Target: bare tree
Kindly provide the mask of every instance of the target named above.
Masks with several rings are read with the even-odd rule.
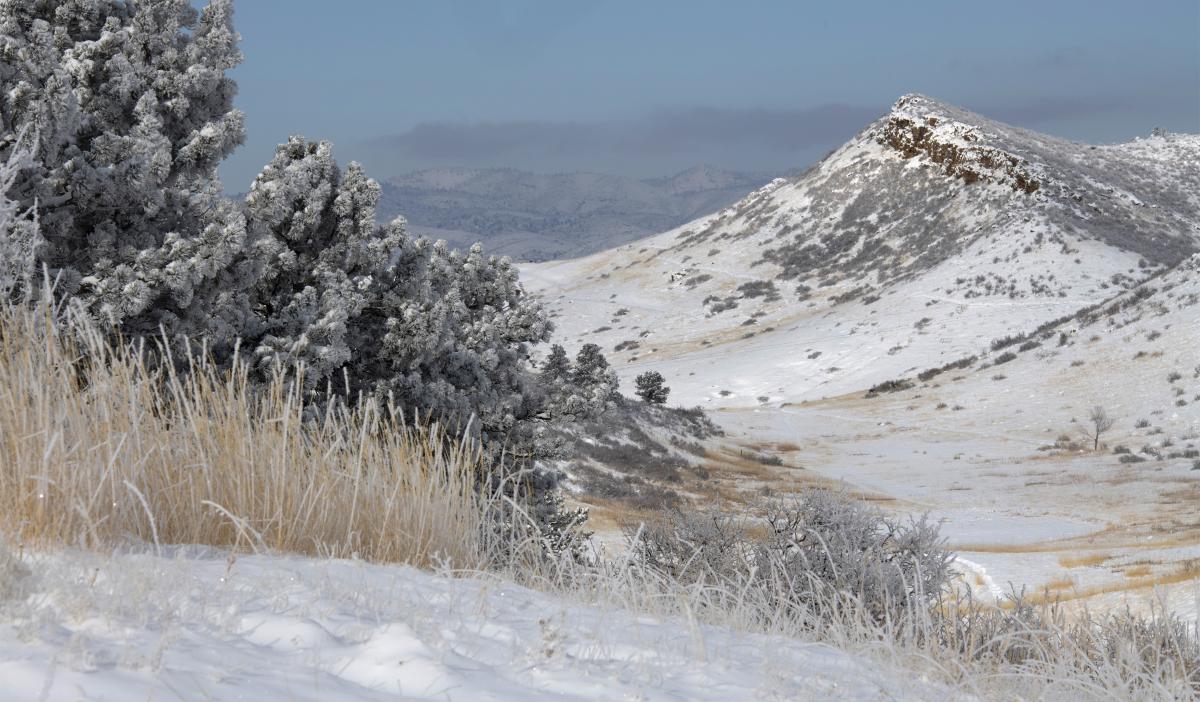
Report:
[[[1094,450],[1098,450],[1101,436],[1115,425],[1115,419],[1110,415],[1104,407],[1097,405],[1091,409],[1088,417],[1091,424],[1090,428],[1085,428],[1084,432],[1093,442],[1093,446]]]

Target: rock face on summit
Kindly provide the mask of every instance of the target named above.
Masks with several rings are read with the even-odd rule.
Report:
[[[884,381],[987,351],[991,340],[1020,334],[1113,297],[1179,264],[1200,249],[1200,135],[1162,134],[1114,145],[1081,144],[1009,126],[920,95],[906,95],[881,117],[815,167],[800,176],[772,181],[736,204],[659,235],[575,261],[526,266],[523,277],[559,315],[560,340],[569,345],[595,341],[607,350],[624,376],[655,368],[672,379],[678,401],[749,405],[862,391]]]

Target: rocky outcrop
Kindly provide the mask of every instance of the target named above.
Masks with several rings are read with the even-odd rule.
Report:
[[[982,144],[977,128],[929,115],[913,114],[911,99],[906,96],[899,101],[876,135],[877,142],[899,152],[906,158],[923,157],[940,166],[947,175],[960,178],[969,183],[984,181],[1006,184],[1016,190],[1031,194],[1041,188],[1041,183],[1024,160],[999,149]]]

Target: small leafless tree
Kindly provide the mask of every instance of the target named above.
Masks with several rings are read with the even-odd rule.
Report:
[[[1084,430],[1087,437],[1093,441],[1093,449],[1098,450],[1101,436],[1115,425],[1115,419],[1110,415],[1104,407],[1097,405],[1091,409],[1088,418],[1090,422],[1090,427]]]

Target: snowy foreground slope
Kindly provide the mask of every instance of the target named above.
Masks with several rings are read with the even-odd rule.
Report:
[[[245,556],[230,561],[224,552],[196,549],[108,556],[73,552],[24,556],[30,572],[15,581],[7,572],[0,595],[0,699],[9,700],[449,700],[912,700],[960,698],[945,689],[919,681],[916,675],[817,645],[773,637],[744,635],[684,621],[666,621],[572,603],[500,581],[484,579],[452,579],[405,567],[287,557]]]

